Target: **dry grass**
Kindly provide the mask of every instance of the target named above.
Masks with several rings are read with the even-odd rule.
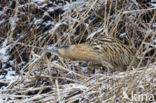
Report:
[[[44,2],[36,4],[32,3],[28,0],[26,3],[19,0],[9,2],[7,0],[0,4],[6,9],[1,9],[0,16],[0,44],[1,42],[0,51],[1,58],[0,63],[2,65],[0,73],[4,78],[0,80],[1,89],[0,92],[0,98],[2,98],[4,102],[19,102],[58,103],[91,103],[89,102],[98,103],[102,102],[105,103],[113,103],[117,102],[122,103],[129,102],[147,102],[150,100],[156,99],[155,89],[156,85],[156,21],[156,8],[153,8],[150,3],[137,2],[136,0],[119,0],[106,2],[98,0],[87,0],[76,2],[69,2],[62,0],[58,2],[52,2],[45,0]],[[56,46],[82,43],[95,37],[104,36],[110,36],[121,40],[135,52],[135,58],[133,58],[134,66],[134,70],[130,70],[126,72],[120,72],[108,73],[101,71],[104,68],[90,67],[90,64],[86,62],[73,61],[69,60],[65,60],[52,54],[46,54],[46,48],[52,48]],[[10,72],[14,72],[13,79],[10,80],[5,77]],[[7,50],[5,55],[1,53],[4,48]],[[9,56],[7,60],[1,56]],[[140,62],[137,65],[135,62],[136,61]],[[143,96],[143,101],[142,100],[141,96]],[[49,8],[53,7],[53,9]]]

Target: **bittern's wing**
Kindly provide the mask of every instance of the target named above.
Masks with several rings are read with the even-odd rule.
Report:
[[[115,65],[128,65],[130,63],[132,56],[132,52],[128,47],[118,40],[116,39],[108,38],[108,37],[106,38],[98,38],[94,39],[90,42],[89,42],[91,46],[92,46],[94,50],[102,56],[103,56],[104,60],[106,60],[106,61],[111,63]]]

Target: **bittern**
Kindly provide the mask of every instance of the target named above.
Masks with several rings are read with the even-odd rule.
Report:
[[[74,45],[66,46],[55,47],[53,50],[53,52],[60,56],[64,58],[68,58],[72,60],[87,61],[89,61],[97,64],[101,64],[106,67],[107,67],[108,70],[113,71],[117,71],[115,70],[121,71],[125,71],[127,67],[130,63],[133,57],[133,54],[129,47],[117,39],[108,37],[104,37],[102,38],[95,38],[88,42],[82,44],[78,44]]]

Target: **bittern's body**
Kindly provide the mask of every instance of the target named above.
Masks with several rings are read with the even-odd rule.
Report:
[[[101,64],[106,67],[110,70],[113,71],[117,70],[122,71],[126,70],[126,68],[125,67],[129,65],[133,56],[133,54],[131,50],[125,45],[118,40],[112,38],[108,38],[109,37],[105,38],[97,38],[92,40],[92,41],[84,43],[84,44],[71,45],[71,46],[58,47],[54,48],[54,50],[56,53],[64,58],[68,58],[74,60],[90,61],[94,63]]]

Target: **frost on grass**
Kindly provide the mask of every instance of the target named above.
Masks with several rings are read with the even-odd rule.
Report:
[[[1,44],[0,53],[0,58],[1,62],[7,62],[10,56],[8,55],[8,51],[10,46],[7,45],[8,41],[6,38],[5,41]]]
[[[141,100],[135,97],[150,95],[152,97],[155,93],[154,88],[156,88],[156,45],[156,23],[155,5],[154,0],[142,2],[144,0],[115,0],[112,2],[108,0],[83,0],[29,0],[31,1],[15,0],[12,1],[6,0],[4,2],[0,1],[1,6],[0,7],[0,102],[55,102],[73,103],[78,102],[82,103],[87,102],[101,103],[102,102],[106,103],[115,102],[123,102],[147,101],[148,97]],[[121,72],[108,73],[105,69],[105,67],[94,66],[90,63],[82,61],[73,61],[59,57],[46,51],[51,49],[56,46],[64,46],[74,44],[83,43],[95,37],[99,37],[102,36],[110,36],[119,39],[124,43],[132,48],[134,52],[137,52],[135,65],[133,65],[133,70]]]

